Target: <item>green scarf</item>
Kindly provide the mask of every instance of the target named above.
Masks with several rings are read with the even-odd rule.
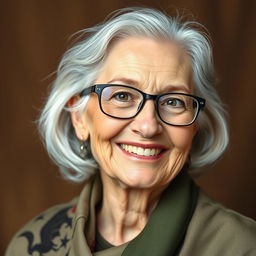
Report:
[[[122,254],[122,256],[137,256],[141,255],[154,256],[167,256],[176,255],[183,242],[187,228],[194,211],[196,204],[198,194],[198,190],[184,169],[175,179],[164,192],[160,200],[158,205],[151,215],[143,231],[133,240],[129,243]]]

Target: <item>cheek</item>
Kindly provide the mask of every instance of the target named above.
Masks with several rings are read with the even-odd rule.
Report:
[[[194,134],[194,130],[193,127],[169,127],[168,130],[169,137],[171,148],[170,154],[168,156],[162,164],[162,165],[159,169],[164,170],[161,172],[159,172],[159,178],[163,184],[166,184],[170,182],[180,171],[186,160],[190,150]]]
[[[112,139],[120,133],[124,129],[128,121],[115,119],[107,116],[100,112],[96,110],[92,115],[90,115],[88,126],[89,130],[91,147],[92,153],[96,161],[101,165],[106,165],[113,153],[113,148]]]
[[[87,109],[84,118],[84,122],[87,126],[91,142],[96,143],[101,140],[101,141],[105,141],[110,139],[118,128],[117,124],[117,120],[114,119],[109,117],[102,113],[98,104],[97,97],[95,96],[91,96],[90,100],[89,100]]]
[[[180,151],[187,151],[190,149],[195,132],[194,133],[195,129],[193,126],[190,126],[186,127],[170,127],[169,132],[169,136],[173,147]]]
[[[90,136],[98,141],[106,142],[110,142],[112,138],[116,136],[123,130],[126,125],[127,122],[123,122],[122,120],[115,119],[104,115],[103,119],[101,114],[99,115],[95,114],[92,121],[90,129]]]

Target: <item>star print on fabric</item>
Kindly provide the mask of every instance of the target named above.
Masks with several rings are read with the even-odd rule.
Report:
[[[62,240],[61,238],[61,247],[65,247],[65,249],[67,244],[69,240],[69,238],[68,240],[66,235]]]

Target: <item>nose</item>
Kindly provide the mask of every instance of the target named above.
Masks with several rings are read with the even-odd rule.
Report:
[[[151,138],[161,133],[163,128],[161,122],[158,117],[156,111],[155,112],[154,101],[152,100],[147,100],[144,105],[142,110],[139,113],[134,119],[131,124],[132,130],[139,135],[144,138]]]

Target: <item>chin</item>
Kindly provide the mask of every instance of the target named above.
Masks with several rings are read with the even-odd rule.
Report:
[[[141,171],[132,171],[127,175],[124,177],[118,179],[121,184],[123,184],[124,187],[131,188],[139,188],[143,189],[150,188],[157,186],[159,183],[159,186],[161,186],[160,181],[155,173],[148,173],[151,171],[143,171],[139,170]]]

